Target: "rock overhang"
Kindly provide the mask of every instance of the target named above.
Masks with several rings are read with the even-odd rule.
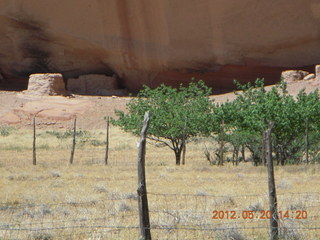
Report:
[[[204,80],[217,91],[232,88],[234,79],[244,82],[254,80],[258,77],[264,77],[269,84],[280,80],[281,72],[285,69],[301,69],[308,70],[308,66],[312,66],[320,62],[320,10],[318,1],[314,0],[303,1],[299,0],[270,2],[244,0],[216,1],[204,0],[195,3],[191,0],[182,1],[156,0],[151,3],[144,1],[135,2],[123,0],[93,1],[82,0],[63,2],[57,0],[45,1],[32,1],[14,0],[10,1],[0,0],[0,29],[3,34],[0,37],[0,64],[1,84],[17,85],[25,89],[28,77],[31,73],[44,72],[61,72],[65,78],[75,78],[87,74],[103,74],[111,76],[115,73],[119,76],[118,83],[132,91],[138,91],[142,85],[156,86],[162,83],[174,85],[190,81],[192,77]]]

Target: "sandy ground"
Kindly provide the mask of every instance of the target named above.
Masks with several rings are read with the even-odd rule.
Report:
[[[84,122],[86,128],[95,128],[101,126],[105,123],[104,117],[108,116],[115,117],[114,110],[116,109],[125,110],[126,106],[130,99],[129,97],[110,97],[88,96],[75,95],[71,97],[53,96],[39,96],[27,95],[21,92],[14,92],[0,91],[0,125],[13,125],[18,128],[31,126],[33,117],[37,116],[37,125],[40,126],[52,125],[61,128],[69,126],[72,119],[76,116]],[[296,95],[300,90],[305,89],[308,93],[320,87],[320,82],[314,80],[312,81],[299,81],[288,84],[288,90],[290,94]],[[234,93],[226,93],[228,94],[215,95],[211,97],[215,99],[215,102],[220,103],[227,101],[227,100],[232,101],[235,97]],[[269,85],[267,89],[272,88]]]
[[[104,117],[109,116],[114,116],[114,109],[119,109],[124,110],[129,98],[121,97],[109,97],[87,96],[83,96],[77,95],[71,98],[70,97],[54,96],[35,96],[22,94],[21,92],[6,92],[2,91],[0,94],[0,124],[14,125],[16,127],[25,127],[31,125],[33,117],[36,116],[37,120],[37,125],[53,125],[59,127],[66,127],[75,116],[79,119],[85,120],[87,127],[101,126],[104,122]]]

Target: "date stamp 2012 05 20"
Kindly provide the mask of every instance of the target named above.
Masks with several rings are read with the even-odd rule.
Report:
[[[218,219],[271,219],[272,215],[271,211],[264,211],[266,210],[256,211],[249,210],[243,211],[237,211],[233,210],[229,211],[218,210],[214,210],[212,213],[212,218],[213,220]],[[287,210],[283,211],[278,211],[278,218],[281,219],[307,219],[308,217],[308,212],[305,210]]]

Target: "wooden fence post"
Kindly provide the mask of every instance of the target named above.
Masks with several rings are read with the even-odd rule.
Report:
[[[33,122],[33,165],[36,165],[36,120],[34,115]]]
[[[279,221],[277,205],[277,199],[275,182],[274,175],[274,170],[272,158],[272,149],[271,132],[273,127],[273,123],[269,123],[268,129],[265,131],[266,147],[266,158],[268,170],[268,178],[269,200],[269,206],[271,214],[270,223],[270,240],[274,240],[278,239],[279,233],[278,227],[279,225]]]
[[[220,138],[221,136],[220,143],[219,156],[219,160],[218,165],[222,165],[220,166],[224,165],[224,143],[225,145],[224,140],[224,121],[223,119],[221,125],[221,129]]]
[[[306,123],[305,126],[306,124],[305,128],[306,126],[305,135],[305,140],[306,156],[306,162],[308,165],[309,161],[309,128],[308,119],[306,119]]]
[[[109,145],[109,115],[107,118],[106,136],[106,144],[105,159],[105,165],[109,164],[108,163],[108,159]]]
[[[73,164],[74,155],[76,142],[76,120],[77,122],[76,115],[74,119],[73,134],[73,139],[71,151],[70,162],[70,164]]]
[[[149,215],[148,203],[147,194],[146,184],[145,167],[145,163],[146,141],[146,135],[149,124],[150,115],[149,112],[146,112],[144,118],[143,126],[140,137],[140,141],[138,151],[138,187],[137,191],[138,195],[139,215],[140,231],[140,239],[145,240],[151,240],[150,224]]]

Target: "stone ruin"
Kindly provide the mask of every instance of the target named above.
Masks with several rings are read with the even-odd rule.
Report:
[[[68,79],[67,84],[67,88],[70,93],[89,95],[93,95],[108,96],[115,95],[122,96],[127,94],[126,90],[118,88],[118,79],[116,75],[112,76],[108,76],[100,74],[89,74],[87,75],[82,75],[77,78],[72,78]]]
[[[24,93],[32,95],[66,95],[65,85],[62,74],[58,73],[41,73],[36,74],[33,74],[29,76],[28,88]]]
[[[82,75],[77,78],[68,79],[67,83],[67,87],[68,93],[66,90],[65,85],[62,74],[58,73],[39,73],[30,75],[29,80],[28,89],[23,93],[33,95],[67,95],[67,93],[76,94],[93,95],[108,96],[115,95],[120,96],[124,96],[128,94],[126,90],[118,88],[118,79],[115,74],[113,77],[100,74],[94,74]]]
[[[282,72],[281,77],[285,82],[289,83],[297,81],[306,80],[304,81],[313,80],[319,80],[320,82],[320,65],[316,65],[315,68],[315,73],[310,73],[306,71],[300,70],[289,70]]]

